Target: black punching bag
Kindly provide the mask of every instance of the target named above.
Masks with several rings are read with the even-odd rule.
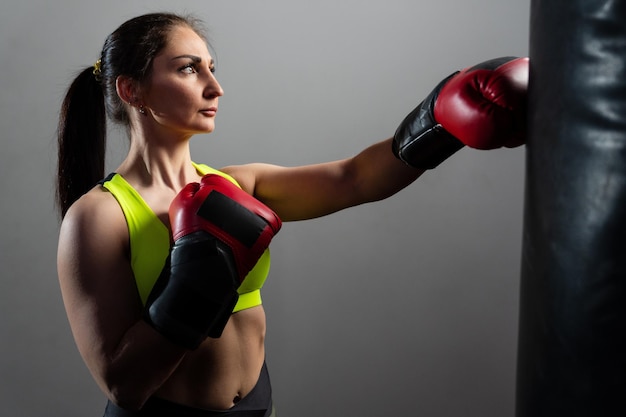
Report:
[[[529,104],[529,134],[527,154],[516,403],[516,417],[626,417],[626,0],[531,0]]]

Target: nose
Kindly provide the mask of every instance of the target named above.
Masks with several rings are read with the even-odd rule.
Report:
[[[224,92],[221,86],[212,72],[209,72],[207,83],[203,94],[205,98],[214,98],[218,97],[223,96]]]

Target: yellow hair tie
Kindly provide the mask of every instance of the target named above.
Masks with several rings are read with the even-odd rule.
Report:
[[[98,82],[99,81],[101,80],[101,59],[98,59],[93,66],[93,70],[92,72]]]

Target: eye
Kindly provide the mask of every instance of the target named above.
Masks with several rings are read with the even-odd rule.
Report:
[[[180,68],[179,71],[180,71],[187,74],[191,74],[196,73],[198,72],[194,63],[189,63]]]

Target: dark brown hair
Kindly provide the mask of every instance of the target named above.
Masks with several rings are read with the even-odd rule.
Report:
[[[166,45],[170,31],[175,27],[183,25],[191,28],[206,41],[206,38],[201,21],[191,16],[184,16],[168,13],[152,13],[133,18],[125,22],[106,38],[100,57],[99,71],[95,74],[93,65],[82,70],[71,84],[62,103],[59,120],[58,131],[57,204],[63,217],[71,205],[94,186],[104,175],[106,143],[106,125],[107,115],[115,122],[129,127],[129,118],[125,108],[116,91],[116,79],[121,75],[127,76],[141,83],[149,77],[154,58]]]

